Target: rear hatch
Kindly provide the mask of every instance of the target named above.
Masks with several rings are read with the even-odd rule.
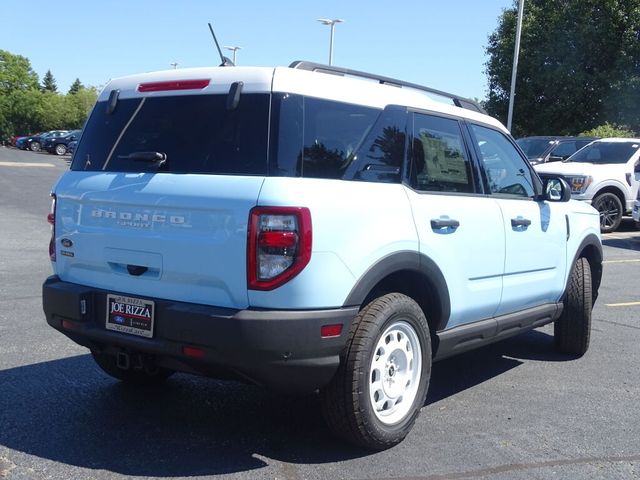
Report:
[[[225,307],[242,308],[247,306],[246,248],[249,211],[256,203],[267,168],[270,93],[242,93],[239,102],[229,102],[229,93],[179,92],[156,92],[147,95],[121,94],[117,90],[97,103],[88,121],[74,155],[70,171],[60,179],[54,190],[56,197],[56,272],[62,280],[117,292]]]

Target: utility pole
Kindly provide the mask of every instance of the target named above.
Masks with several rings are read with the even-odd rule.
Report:
[[[517,68],[519,56],[520,43],[524,3],[525,0],[519,0],[519,6],[518,11],[516,33],[512,73],[509,106],[508,113],[507,128],[511,133],[512,126],[513,112],[517,72]]]

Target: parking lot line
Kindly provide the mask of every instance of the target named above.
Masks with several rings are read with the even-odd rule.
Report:
[[[50,168],[55,167],[55,165],[50,163],[36,163],[14,162],[0,162],[0,166],[15,167],[41,167]]]
[[[640,305],[640,301],[637,301],[635,302],[616,303],[610,304],[605,304],[606,306],[611,307],[617,307],[634,306],[638,306]]]
[[[601,263],[605,264],[622,263],[635,263],[640,262],[640,259],[627,259],[623,260],[606,260]]]

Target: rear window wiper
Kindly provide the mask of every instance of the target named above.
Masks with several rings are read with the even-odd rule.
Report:
[[[146,162],[157,163],[159,167],[167,161],[167,157],[166,153],[162,152],[146,151],[148,152],[141,151],[139,152],[133,152],[127,155],[118,155],[118,158],[123,159],[129,159],[135,161],[142,161]]]

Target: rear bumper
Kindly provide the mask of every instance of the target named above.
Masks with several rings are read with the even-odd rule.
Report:
[[[344,345],[353,319],[358,311],[357,307],[325,310],[284,311],[262,310],[237,310],[151,298],[156,304],[154,335],[149,339],[112,331],[105,329],[106,309],[106,295],[112,292],[61,281],[57,276],[51,276],[43,284],[43,307],[48,323],[77,343],[91,349],[148,354],[159,365],[181,371],[219,377],[240,376],[278,391],[289,392],[310,392],[327,384],[333,376],[339,364],[339,355]],[[320,326],[339,323],[344,325],[340,337],[320,338]],[[198,347],[204,351],[202,358],[194,358],[183,353],[185,347]]]

